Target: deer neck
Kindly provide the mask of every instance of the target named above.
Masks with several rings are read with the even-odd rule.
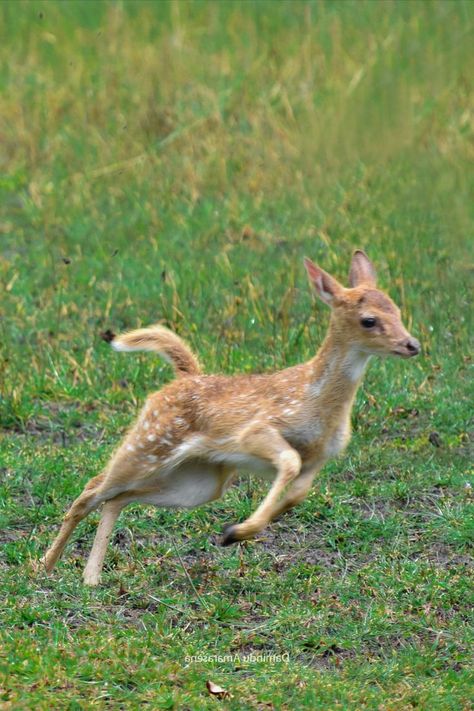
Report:
[[[308,392],[319,412],[327,413],[328,417],[341,412],[349,413],[357,391],[363,377],[370,355],[359,350],[334,329],[330,328],[326,338],[316,356],[310,363],[310,380]]]

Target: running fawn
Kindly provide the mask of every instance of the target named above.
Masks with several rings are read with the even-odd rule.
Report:
[[[398,308],[388,296],[376,288],[375,269],[364,252],[357,250],[352,257],[348,289],[307,258],[305,264],[311,286],[322,301],[331,307],[329,331],[317,355],[307,362],[275,373],[229,376],[204,374],[195,355],[177,335],[159,325],[133,331],[117,337],[111,343],[116,351],[156,351],[174,366],[176,379],[148,397],[142,410],[102,473],[91,479],[66,515],[58,535],[43,559],[46,570],[52,571],[76,525],[88,514],[103,504],[100,521],[84,573],[84,582],[89,585],[99,584],[106,548],[115,522],[122,508],[134,501],[164,507],[195,507],[223,496],[237,470],[248,471],[273,481],[267,495],[248,519],[225,527],[222,543],[226,545],[254,537],[274,519],[304,499],[316,474],[329,458],[337,456],[346,446],[351,434],[350,414],[356,393],[371,355],[393,355],[407,359],[420,353],[420,344],[403,326]]]

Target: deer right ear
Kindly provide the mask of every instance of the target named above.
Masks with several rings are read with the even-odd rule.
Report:
[[[316,293],[322,301],[330,306],[334,305],[342,294],[343,287],[339,283],[339,282],[315,264],[309,259],[305,257],[304,260],[305,267],[311,284]]]
[[[365,253],[361,250],[356,250],[353,255],[349,275],[349,284],[351,288],[353,288],[363,284],[367,286],[375,287],[376,283],[376,274],[374,266]]]

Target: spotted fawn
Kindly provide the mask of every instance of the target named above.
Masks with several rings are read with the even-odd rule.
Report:
[[[331,308],[330,325],[325,339],[317,354],[310,361],[274,373],[230,376],[204,374],[197,358],[180,337],[160,325],[133,331],[115,338],[111,344],[116,351],[156,351],[174,366],[176,379],[148,397],[141,412],[101,474],[91,479],[66,514],[59,533],[43,559],[47,572],[52,570],[77,524],[89,513],[103,505],[94,543],[84,572],[84,582],[89,585],[99,584],[106,549],[116,519],[127,504],[138,502],[163,507],[195,507],[221,497],[237,471],[247,471],[272,481],[268,494],[248,519],[225,527],[222,543],[226,545],[254,537],[274,519],[305,498],[316,474],[327,460],[339,454],[347,445],[351,432],[350,415],[355,396],[370,357],[376,355],[410,358],[420,353],[420,345],[403,326],[398,308],[390,298],[377,288],[374,267],[364,252],[357,250],[353,255],[349,275],[349,288],[345,288],[333,277],[306,258],[305,265],[310,282],[317,296]]]

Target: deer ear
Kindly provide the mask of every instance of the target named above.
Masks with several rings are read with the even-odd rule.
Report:
[[[311,284],[317,294],[322,301],[331,306],[333,306],[339,299],[342,296],[343,288],[338,281],[322,269],[316,265],[308,258],[304,258],[305,267]]]
[[[352,288],[356,287],[362,284],[369,286],[375,287],[376,283],[376,273],[373,265],[365,253],[361,250],[356,250],[353,255],[349,274],[349,286]]]

